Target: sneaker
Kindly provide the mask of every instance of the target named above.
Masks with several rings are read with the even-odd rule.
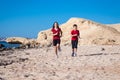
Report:
[[[73,52],[71,56],[74,57],[74,53]]]
[[[72,53],[72,57],[76,57],[78,55],[76,53]]]
[[[74,57],[78,56],[77,55],[77,53],[74,53]]]

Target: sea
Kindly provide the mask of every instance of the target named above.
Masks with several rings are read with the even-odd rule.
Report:
[[[3,46],[3,48],[19,48],[20,46],[20,44],[11,44],[5,41],[0,41],[0,44],[4,45]]]

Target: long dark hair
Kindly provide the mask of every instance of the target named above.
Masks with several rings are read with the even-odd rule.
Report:
[[[57,24],[57,28],[59,29],[59,24],[57,23],[59,22],[54,22],[52,29],[56,28],[55,27],[55,23]]]

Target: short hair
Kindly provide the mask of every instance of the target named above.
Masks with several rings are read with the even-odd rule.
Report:
[[[77,24],[74,24],[73,27],[77,27]]]

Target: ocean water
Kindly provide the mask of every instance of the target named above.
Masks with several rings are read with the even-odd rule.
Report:
[[[20,47],[20,44],[10,44],[5,41],[0,41],[0,44],[4,45],[3,49],[4,48],[16,48]]]

